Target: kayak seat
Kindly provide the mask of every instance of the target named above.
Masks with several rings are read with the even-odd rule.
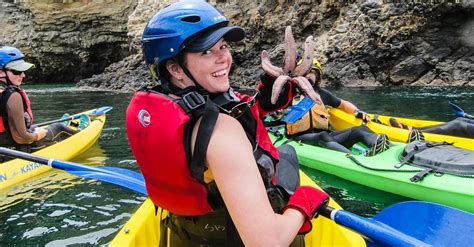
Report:
[[[440,143],[432,142],[416,141],[406,145],[399,158],[402,164],[407,163],[414,166],[432,169],[433,172],[444,173],[461,176],[474,176],[474,151],[461,148],[452,145],[448,143]]]

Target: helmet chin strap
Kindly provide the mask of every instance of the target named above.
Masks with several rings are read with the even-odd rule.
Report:
[[[182,68],[184,73],[185,73],[188,78],[190,78],[197,88],[202,89],[203,89],[202,87],[197,81],[186,66],[180,62],[178,60],[178,65]]]
[[[5,81],[1,80],[0,81],[2,83],[4,83],[8,85],[13,85],[13,84],[9,78],[9,77],[6,71],[4,71],[5,76],[1,77],[0,76],[0,80],[1,78],[5,78]]]
[[[220,106],[225,108],[229,107],[229,108],[240,102],[240,101],[234,93],[233,89],[230,86],[229,88],[226,92],[220,93],[210,93],[205,90],[197,81],[193,76],[187,67],[183,64],[179,62],[178,61],[178,65],[180,65],[186,75],[187,76],[192,80],[195,85],[194,87],[189,87],[190,90],[196,90],[201,93],[204,94],[209,95],[210,99],[215,103]],[[182,92],[186,92],[188,90],[184,89],[179,89],[170,85],[173,87],[170,87],[171,90],[176,89]]]

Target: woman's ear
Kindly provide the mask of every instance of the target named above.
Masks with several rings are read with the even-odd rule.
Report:
[[[182,70],[181,66],[179,66],[176,62],[172,61],[167,61],[166,64],[166,68],[170,74],[171,76],[180,81],[183,80],[184,75],[184,71]]]

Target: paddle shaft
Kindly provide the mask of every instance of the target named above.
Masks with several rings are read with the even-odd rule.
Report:
[[[26,160],[50,166],[57,169],[63,170],[77,176],[94,179],[118,185],[138,192],[146,195],[147,193],[144,181],[142,177],[139,180],[131,175],[136,174],[135,176],[141,176],[141,174],[129,170],[123,169],[120,171],[109,170],[112,169],[117,169],[119,168],[105,167],[93,167],[70,162],[46,158],[31,154],[9,149],[8,148],[0,147],[0,154],[12,157]]]
[[[5,148],[4,147],[0,147],[0,154],[1,154],[15,158],[18,158],[42,164],[46,164],[49,165],[49,160],[45,158],[38,156],[34,156],[27,153],[22,152]]]
[[[65,118],[53,120],[48,121],[37,124],[32,125],[35,127],[40,127],[54,123],[60,122],[73,120],[77,118],[79,118],[80,115],[75,115],[77,116],[71,116],[67,118]]]
[[[54,120],[32,125],[35,127],[39,127],[47,125],[54,123],[72,120],[76,119],[83,115],[87,115],[91,117],[95,116],[99,116],[104,114],[108,112],[114,108],[110,106],[104,106],[99,108],[98,108],[93,111],[86,114],[80,114],[71,116],[67,118],[63,118],[55,120]]]
[[[378,221],[361,217],[352,213],[327,206],[319,211],[321,215],[336,222],[338,224],[349,228],[365,236],[370,241],[387,246],[429,246],[429,245],[417,239],[403,233],[393,228]]]

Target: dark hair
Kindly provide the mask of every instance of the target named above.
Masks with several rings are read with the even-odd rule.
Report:
[[[166,67],[166,62],[162,63],[159,69],[160,79],[162,83],[171,83],[171,76],[169,72]],[[185,53],[183,52],[179,52],[174,58],[170,59],[179,65],[186,65]]]

